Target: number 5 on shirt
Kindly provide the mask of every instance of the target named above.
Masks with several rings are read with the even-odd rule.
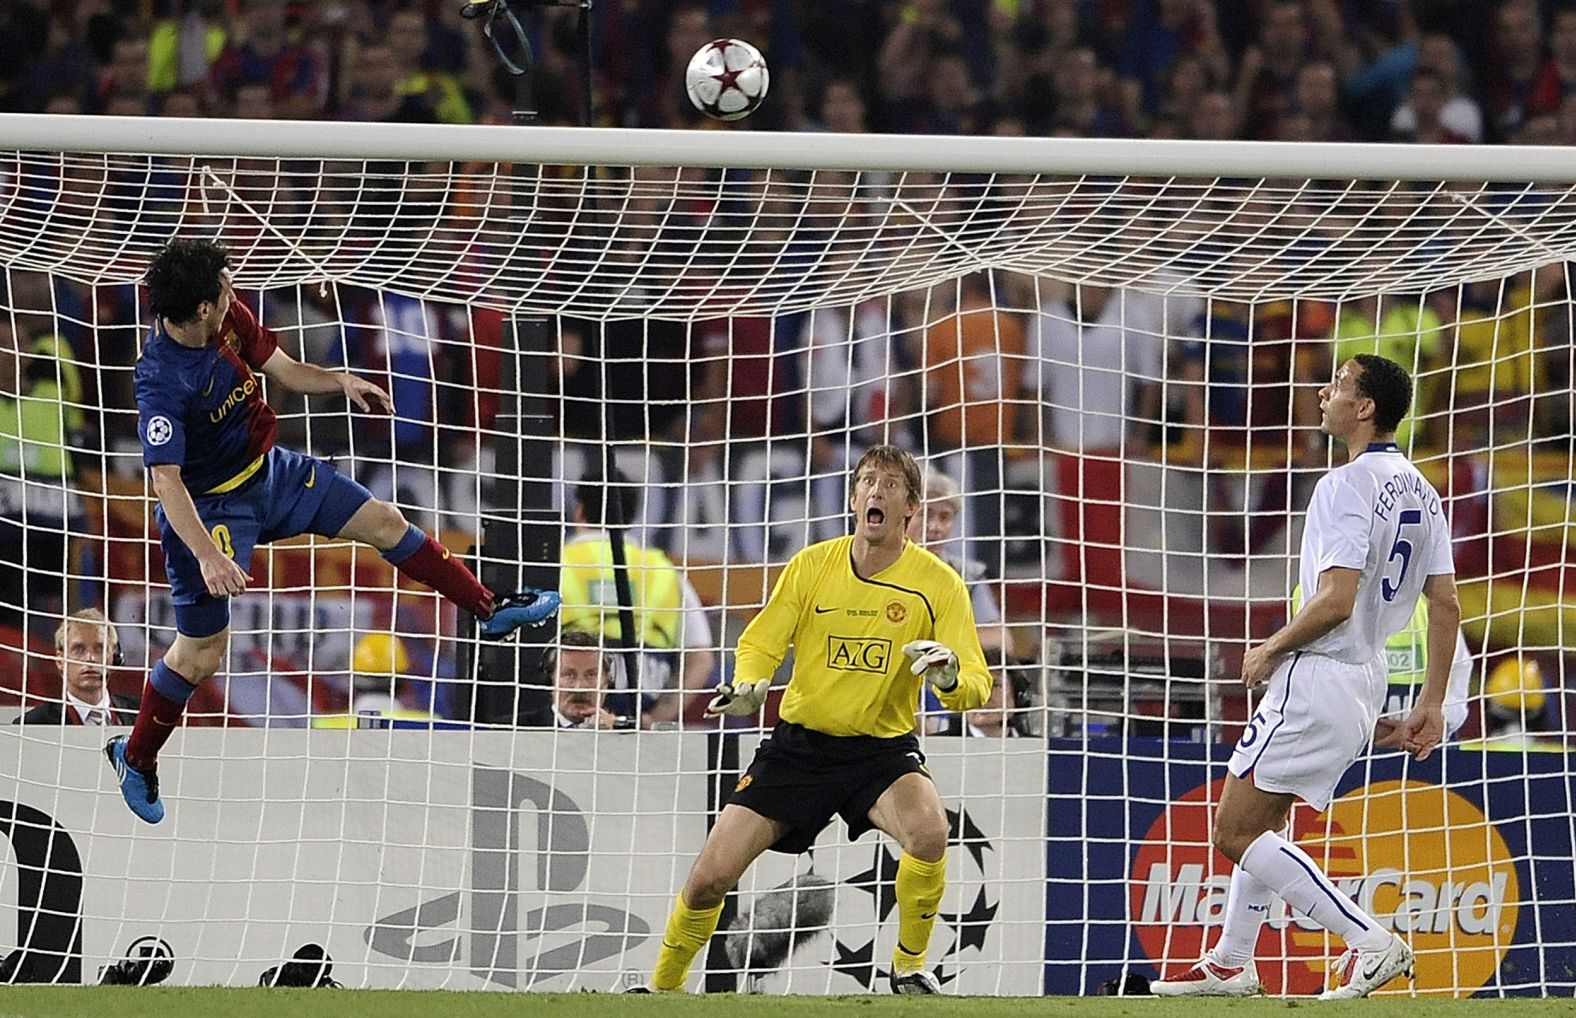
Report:
[[[1417,509],[1407,509],[1400,512],[1396,536],[1387,560],[1386,569],[1399,554],[1401,561],[1401,569],[1393,584],[1388,576],[1382,577],[1381,591],[1385,602],[1394,601],[1399,592],[1409,567],[1414,545],[1411,540],[1404,536],[1407,527],[1420,524],[1422,519],[1422,511]]]

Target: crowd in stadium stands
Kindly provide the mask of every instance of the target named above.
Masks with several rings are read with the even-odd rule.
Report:
[[[751,128],[986,134],[1466,142],[1570,140],[1576,119],[1568,94],[1576,77],[1576,10],[1522,0],[1465,4],[1312,0],[849,0],[649,0],[593,6],[595,120],[601,124],[648,127],[694,126],[701,118],[684,98],[681,70],[698,46],[722,34],[750,40],[764,51],[772,71],[772,101],[750,119]],[[12,0],[0,28],[8,59],[0,74],[0,108],[8,110],[192,116],[252,116],[444,123],[511,122],[517,84],[455,0]],[[536,57],[531,83],[542,123],[577,123],[580,84],[574,7],[538,9],[518,0]]]
[[[645,483],[685,477],[683,490],[650,483],[643,519],[679,524],[643,535],[669,552],[681,532],[686,556],[759,560],[806,540],[843,532],[841,472],[859,449],[882,436],[937,454],[969,493],[1000,487],[1024,448],[1043,444],[1096,452],[1119,444],[1128,456],[1164,447],[1171,459],[1219,466],[1228,503],[1264,510],[1298,504],[1276,472],[1324,463],[1322,450],[1299,440],[1314,419],[1313,393],[1343,356],[1371,348],[1426,370],[1452,363],[1471,366],[1429,377],[1420,392],[1420,443],[1440,443],[1523,420],[1533,435],[1569,434],[1571,317],[1530,312],[1535,305],[1565,305],[1570,286],[1564,271],[1339,306],[1317,302],[1153,308],[1153,299],[1002,275],[972,277],[929,294],[780,318],[665,324],[561,321],[555,381],[565,438],[596,439],[602,405],[614,401],[613,437],[638,440],[682,439]],[[747,120],[729,129],[1037,136],[1576,144],[1576,9],[1524,0],[1460,4],[1363,0],[649,0],[592,7],[594,120],[604,126],[715,128],[686,101],[681,72],[704,42],[727,34],[755,42],[772,68],[770,100]],[[509,124],[523,94],[458,0],[11,0],[0,13],[0,112]],[[440,506],[446,467],[464,467],[477,457],[476,429],[491,426],[501,316],[344,287],[249,295],[267,324],[300,337],[304,360],[390,372],[400,412],[392,428],[284,403],[282,443],[398,464],[361,480],[408,505]],[[123,449],[136,446],[129,374],[143,327],[131,286],[89,286],[11,271],[0,294],[0,478],[23,475],[24,449]],[[516,5],[529,29],[536,64],[528,82],[540,124],[577,124],[581,107],[575,8]],[[811,533],[776,535],[764,499],[747,493],[778,474],[766,436],[812,431],[806,467],[826,477],[804,509],[819,521]],[[1087,362],[1076,372],[1042,370],[1099,328],[1116,341],[1081,344],[1149,367],[1147,377],[1174,381],[1094,392],[1110,375]],[[1010,534],[1010,505],[971,497],[969,531]],[[1209,550],[1229,557],[1253,553],[1265,536],[1248,530],[1211,533]],[[18,410],[29,396],[107,412],[30,417]],[[20,522],[24,497],[0,480],[0,533]],[[73,477],[72,453],[25,465],[35,477]],[[1213,354],[1139,325],[1143,315],[1164,314],[1168,336],[1211,337]],[[26,512],[66,519],[79,510],[70,501],[32,499]],[[0,602],[21,601],[13,562],[0,569]],[[707,479],[753,482],[725,505]],[[31,597],[40,610],[59,610],[59,580]],[[785,233],[784,266],[816,238]],[[1151,423],[1124,430],[1112,406]],[[708,547],[705,524],[733,520]],[[61,552],[30,548],[31,561],[49,563]],[[974,550],[1000,569],[998,549]],[[1451,416],[1427,420],[1429,410],[1452,407]]]

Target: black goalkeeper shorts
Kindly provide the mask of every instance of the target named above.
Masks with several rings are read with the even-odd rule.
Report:
[[[789,829],[770,849],[795,855],[807,851],[835,814],[845,819],[851,839],[856,839],[874,827],[867,815],[879,798],[897,779],[909,773],[929,774],[915,734],[891,738],[867,736],[832,736],[781,720],[769,738],[761,744],[746,774],[740,779],[729,801],[787,825]]]

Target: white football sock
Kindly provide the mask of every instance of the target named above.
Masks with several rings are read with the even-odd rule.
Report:
[[[1302,849],[1273,832],[1266,832],[1258,837],[1243,854],[1239,866],[1280,895],[1292,908],[1304,914],[1345,941],[1348,946],[1364,950],[1382,949],[1388,944],[1390,936],[1377,921],[1340,892]]]
[[[1234,869],[1227,901],[1222,932],[1213,950],[1214,957],[1221,963],[1230,967],[1243,966],[1252,961],[1260,929],[1268,914],[1269,904],[1273,894],[1272,889],[1239,865]]]

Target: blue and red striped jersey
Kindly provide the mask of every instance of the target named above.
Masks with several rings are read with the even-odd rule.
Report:
[[[255,372],[277,349],[277,337],[260,326],[253,312],[238,298],[233,301],[220,332],[204,348],[183,347],[165,332],[162,321],[153,328],[135,368],[134,382],[144,463],[148,467],[165,464],[180,465],[183,483],[195,496],[209,492],[237,478],[273,446],[277,429],[277,416],[262,396],[260,379]]]

